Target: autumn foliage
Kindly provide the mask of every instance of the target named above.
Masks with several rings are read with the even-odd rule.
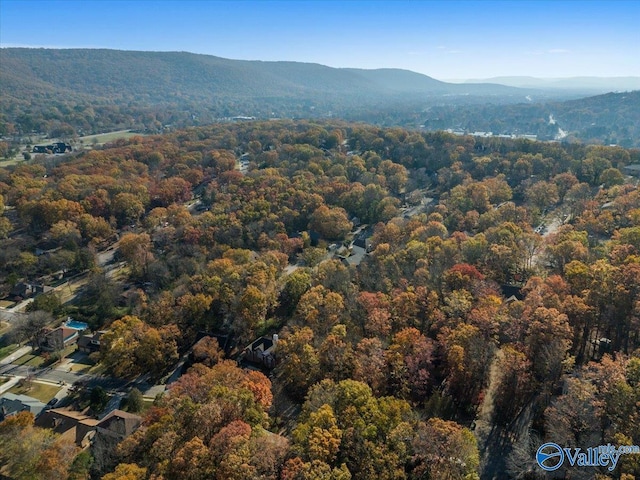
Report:
[[[640,195],[636,184],[620,175],[624,166],[640,162],[640,152],[620,148],[459,136],[331,122],[224,123],[151,137],[139,137],[51,162],[40,160],[0,169],[0,238],[0,275],[7,286],[22,280],[86,274],[85,286],[73,305],[73,315],[103,330],[97,358],[110,376],[158,381],[173,371],[182,355],[190,367],[146,413],[142,427],[117,447],[118,467],[105,478],[186,479],[471,479],[490,474],[528,478],[529,444],[537,439],[585,446],[620,441],[639,443],[638,406],[640,329]],[[34,479],[42,469],[63,472],[73,452],[53,436],[35,429],[23,414],[0,425],[12,434],[2,436],[2,472],[16,473],[9,452],[30,456]],[[269,374],[241,368],[230,358],[261,335],[274,340],[276,367]],[[640,476],[637,464],[625,458],[621,472]],[[104,264],[105,247],[114,246],[113,262]],[[226,350],[213,337],[232,339]]]

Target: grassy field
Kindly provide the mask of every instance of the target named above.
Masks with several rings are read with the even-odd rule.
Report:
[[[65,358],[71,355],[76,351],[77,351],[77,346],[76,344],[72,344],[67,347],[62,351],[61,358]]]
[[[9,159],[0,159],[0,167],[7,167],[13,165],[15,165],[24,161],[22,154],[22,152],[14,157]]]
[[[23,365],[35,367],[41,367],[45,361],[44,357],[31,353],[23,356],[16,360],[13,364],[16,365]]]
[[[84,275],[81,277],[76,278],[57,287],[56,286],[56,290],[59,294],[59,297],[62,304],[65,304],[74,300],[78,292],[88,281],[88,275]]]
[[[105,366],[102,363],[98,363],[92,366],[91,366],[87,373],[89,373],[93,375],[100,375],[105,374],[106,370]]]
[[[66,356],[71,361],[67,365],[71,372],[80,372],[85,373],[89,371],[95,364],[89,360],[88,355],[77,350],[76,352]]]
[[[115,140],[123,138],[126,139],[136,136],[142,136],[138,133],[134,133],[129,130],[122,130],[120,131],[110,132],[101,134],[91,135],[80,137],[76,140],[77,143],[81,143],[85,146],[100,145],[111,142]]]
[[[9,323],[0,321],[0,336],[1,336],[7,331],[8,331],[10,326]]]
[[[45,383],[32,382],[30,390],[22,386],[16,385],[9,390],[10,393],[26,395],[37,399],[44,403],[46,403],[54,397],[61,388],[54,385],[44,384]]]
[[[78,363],[69,363],[69,368],[71,372],[78,373],[86,373],[94,366],[90,364]]]
[[[9,345],[4,347],[0,347],[0,359],[2,359],[8,356],[14,352],[19,348],[16,344],[11,344]]]
[[[153,406],[155,400],[143,399],[143,404],[142,411],[138,414],[146,413],[147,410]]]
[[[105,133],[85,136],[76,138],[72,143],[74,149],[80,147],[90,148],[94,146],[101,146],[105,144],[122,138],[127,139],[136,136],[144,136],[139,133],[134,133],[129,130],[121,130],[119,131],[109,132]],[[31,148],[27,149],[27,145],[20,145],[18,153],[11,158],[0,158],[0,168],[18,164],[24,162],[23,152],[28,150],[33,159],[37,154],[31,152]],[[44,145],[56,141],[61,139],[52,139],[36,137],[32,137],[30,145]]]

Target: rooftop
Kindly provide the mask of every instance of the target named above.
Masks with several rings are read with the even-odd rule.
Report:
[[[267,351],[272,347],[274,343],[272,338],[268,337],[261,337],[252,343],[249,348],[254,351],[259,350],[263,352]]]

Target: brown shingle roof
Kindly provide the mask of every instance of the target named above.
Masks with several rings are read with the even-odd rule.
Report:
[[[110,413],[101,421],[97,425],[98,428],[108,430],[115,434],[125,437],[134,432],[139,426],[142,420],[140,416],[119,410],[115,410]]]
[[[88,433],[94,430],[99,421],[80,412],[72,410],[62,409],[52,409],[45,412],[34,421],[37,427],[52,429],[56,433],[61,434],[63,437],[73,441],[80,446],[85,446],[85,439]]]

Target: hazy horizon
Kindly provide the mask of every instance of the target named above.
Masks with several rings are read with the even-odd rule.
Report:
[[[405,68],[397,67],[373,67],[369,68],[355,67],[333,67],[329,65],[321,64],[332,68],[345,69],[360,68],[364,70],[394,69],[410,71],[429,76],[441,81],[452,83],[460,83],[474,81],[485,81],[510,78],[517,79],[528,79],[545,81],[553,81],[584,78],[605,79],[640,79],[640,75],[611,76],[595,75],[586,75],[558,77],[545,77],[526,75],[505,75],[477,78],[479,77],[460,78],[437,78],[425,73],[419,72]],[[264,62],[294,62],[299,63],[318,64],[317,62],[311,62],[294,60],[274,60],[244,59],[221,57],[217,55],[200,53],[181,50],[142,50],[116,49],[105,47],[67,47],[11,44],[13,45],[0,45],[0,49],[18,48],[60,50],[75,50],[79,49],[94,50],[106,50],[157,53],[185,53],[199,55],[208,55],[229,60],[253,61]]]
[[[0,0],[0,47],[64,48],[100,48],[147,51],[184,51],[232,59],[315,63],[340,68],[402,68],[447,81],[525,76],[547,79],[575,77],[640,77],[640,31],[636,28],[640,17],[640,2],[636,1],[374,1],[158,1],[104,1]]]

